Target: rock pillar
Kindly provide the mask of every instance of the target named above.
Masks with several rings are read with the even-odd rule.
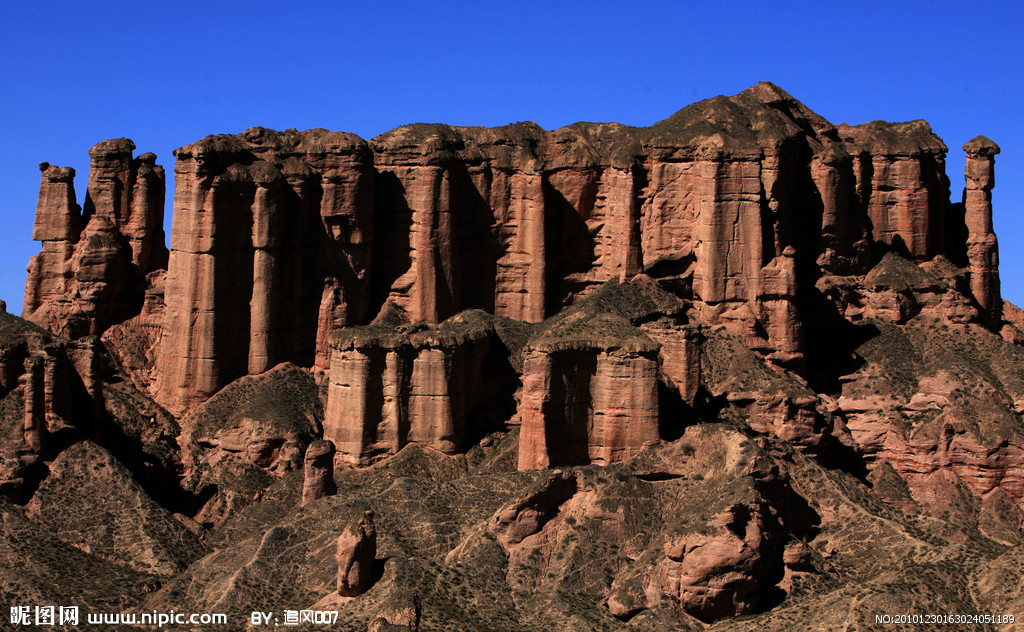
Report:
[[[319,439],[314,441],[308,446],[304,458],[304,481],[301,505],[305,505],[321,497],[333,495],[338,491],[333,478],[335,446],[331,441]]]
[[[998,245],[993,229],[991,195],[995,182],[994,173],[994,156],[1000,152],[999,146],[984,136],[978,136],[962,146],[966,156],[965,174],[966,186],[964,194],[965,222],[968,230],[967,247],[970,270],[970,280],[972,293],[982,309],[983,318],[991,324],[998,324],[1002,316],[1002,304],[998,271]]]
[[[372,511],[366,511],[363,516],[353,521],[338,539],[336,559],[338,564],[337,581],[337,593],[343,597],[356,597],[368,588],[371,580],[376,553],[376,532],[373,519],[374,515]]]

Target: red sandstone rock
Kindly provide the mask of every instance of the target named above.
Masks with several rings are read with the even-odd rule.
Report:
[[[211,137],[179,150],[175,251],[169,264],[156,240],[163,178],[150,153],[133,159],[131,141],[108,141],[94,147],[84,214],[75,204],[71,171],[44,165],[35,233],[44,250],[31,263],[26,303],[39,323],[70,334],[103,333],[48,347],[20,342],[0,344],[0,388],[22,390],[25,408],[0,459],[0,492],[18,502],[61,443],[74,381],[99,405],[104,395],[103,345],[140,388],[155,387],[163,404],[181,414],[186,488],[198,494],[217,489],[195,518],[215,531],[284,472],[304,464],[303,504],[331,492],[334,446],[315,435],[338,441],[340,459],[363,466],[415,442],[452,455],[475,443],[482,432],[520,424],[520,468],[633,460],[615,468],[613,486],[648,502],[655,487],[692,486],[699,468],[723,458],[744,471],[743,486],[781,475],[748,463],[751,442],[807,473],[813,457],[838,468],[862,458],[873,494],[908,512],[924,509],[1011,546],[1021,543],[1024,445],[1019,422],[1024,403],[1019,378],[1000,369],[1020,363],[1011,344],[985,355],[981,342],[1006,317],[1002,337],[1019,344],[1024,316],[1000,300],[990,206],[994,144],[982,137],[969,141],[963,239],[943,181],[945,148],[923,122],[834,127],[769,83],[734,96],[709,99],[644,130],[611,124],[578,124],[547,132],[530,123],[490,129],[419,125],[400,128],[369,141],[321,130]],[[447,556],[446,565],[504,548],[509,560],[498,568],[518,596],[535,552],[546,567],[541,583],[581,567],[557,561],[581,526],[625,542],[605,567],[581,571],[615,617],[665,616],[664,593],[703,621],[755,611],[772,588],[797,589],[816,560],[811,548],[777,528],[795,513],[787,502],[740,500],[702,526],[682,522],[650,539],[665,552],[650,551],[647,507],[579,488],[590,471],[578,478],[558,472],[539,476],[537,487],[503,506]],[[839,320],[842,339],[910,331],[924,322],[970,334],[950,360],[940,349],[909,348],[883,336],[891,365],[937,364],[922,373],[868,363],[854,375],[834,376],[844,393],[836,400],[809,386],[815,367],[804,336],[819,317]],[[659,439],[659,416],[681,411],[741,425],[744,442],[675,443],[661,468],[632,471]],[[337,600],[365,592],[373,568],[376,536],[370,513],[338,538]],[[281,359],[329,373],[327,413],[305,368],[297,406],[278,407],[297,385],[268,386]],[[416,629],[420,605],[414,600],[381,609],[371,629]],[[272,559],[288,529],[274,528],[247,569]],[[827,518],[830,556],[843,502],[813,507]],[[870,353],[837,345],[830,350],[855,365]],[[461,473],[480,453],[448,459]],[[813,304],[819,289],[833,306]],[[369,316],[384,304],[381,317],[366,327]],[[423,450],[406,450],[407,466]]]
[[[26,443],[35,453],[40,453],[44,448],[48,432],[45,410],[45,394],[44,361],[42,357],[32,356],[25,360],[24,387],[24,399],[25,405],[23,429],[23,435]]]
[[[548,132],[529,122],[492,129],[407,125],[366,142],[352,135],[321,130],[275,132],[255,127],[238,136],[212,136],[176,151],[175,223],[170,261],[159,242],[163,175],[151,153],[132,158],[133,143],[123,138],[94,146],[85,211],[76,207],[71,170],[44,165],[34,234],[44,247],[30,265],[25,312],[39,323],[75,335],[99,332],[139,387],[152,387],[159,402],[176,415],[186,413],[234,380],[286,361],[331,372],[325,431],[345,460],[365,464],[415,441],[449,453],[460,450],[484,425],[522,422],[520,462],[526,468],[561,462],[608,462],[628,456],[658,437],[658,378],[692,404],[704,379],[696,331],[722,324],[745,345],[779,365],[799,369],[803,364],[806,292],[822,289],[849,320],[880,318],[901,324],[920,314],[963,324],[976,318],[975,300],[990,326],[998,322],[999,302],[990,199],[993,144],[980,137],[968,143],[967,241],[958,244],[943,177],[946,148],[923,122],[835,127],[771,84],[762,83],[732,97],[717,97],[693,105],[648,128],[581,123]],[[491,414],[479,427],[470,422],[486,401],[515,392],[514,376],[494,386],[485,380],[496,335],[463,338],[451,331],[395,331],[367,343],[332,345],[332,333],[364,324],[380,305],[395,304],[414,323],[437,324],[470,307],[534,323],[601,292],[601,283],[636,278],[687,299],[692,309],[626,319],[642,331],[599,312],[546,327],[598,327],[597,337],[564,331],[507,358],[501,370],[522,373],[518,414]],[[744,399],[742,389],[728,397],[757,430],[815,447],[823,435],[817,403],[771,393]],[[256,441],[244,449],[254,462],[275,461],[274,446]],[[869,254],[878,246],[908,255],[920,268],[890,253],[870,268]],[[973,298],[959,292],[968,262]]]
[[[337,539],[337,548],[336,559],[338,567],[337,576],[337,591],[340,597],[355,597],[364,592],[371,582],[376,552],[376,531],[373,520],[374,512],[368,511],[359,518],[355,519]]]
[[[525,123],[490,129],[424,125],[403,126],[365,143],[354,136],[317,130],[278,133],[256,127],[238,136],[213,136],[178,150],[174,251],[167,275],[168,312],[157,363],[159,402],[180,413],[239,376],[259,372],[283,360],[328,369],[330,332],[365,321],[387,299],[406,310],[414,322],[437,323],[469,307],[536,323],[611,279],[629,279],[644,269],[693,299],[706,324],[725,324],[776,362],[798,367],[804,356],[797,271],[804,261],[837,275],[864,273],[871,241],[899,246],[921,261],[945,251],[948,208],[942,176],[946,148],[923,122],[834,127],[775,86],[764,82],[734,97],[718,97],[694,105],[645,130],[613,124],[578,124],[549,132]],[[821,221],[808,225],[804,217],[806,186],[817,189]],[[40,226],[61,225],[62,207],[56,201]],[[898,298],[886,297],[875,312],[899,312]],[[57,173],[46,198],[66,199]],[[119,164],[109,148],[101,166],[109,173]],[[97,199],[113,198],[99,182]],[[282,233],[284,216],[294,218]]]
[[[902,480],[909,496],[890,499],[900,507],[916,503],[938,514],[953,508],[959,510],[999,490],[1020,503],[1024,496],[1024,479],[1020,474],[1024,453],[1021,443],[1022,434],[1014,407],[1015,386],[1008,386],[992,376],[1002,373],[999,346],[1008,345],[995,335],[975,325],[960,325],[961,330],[954,330],[933,342],[917,338],[916,346],[927,356],[942,357],[944,341],[962,336],[980,336],[983,344],[979,357],[991,363],[990,373],[958,360],[930,369],[917,379],[912,391],[906,387],[901,392],[885,369],[876,364],[870,364],[847,378],[838,406],[858,450],[876,472],[891,479],[884,486],[892,491],[894,475]],[[910,357],[907,369],[913,371],[919,360]],[[853,397],[854,393],[871,394],[863,398]]]
[[[998,246],[992,223],[991,191],[995,184],[994,171],[994,156],[1000,152],[998,145],[983,136],[977,136],[962,147],[967,154],[965,169],[966,187],[964,195],[965,222],[968,230],[967,251],[970,267],[970,280],[971,290],[989,323],[998,324],[1002,318],[1002,303],[998,272]]]
[[[118,360],[140,392],[149,393],[155,380],[154,369],[163,329],[164,303],[166,270],[156,270],[146,275],[146,285],[141,310],[138,314],[122,322],[109,327],[101,336],[102,343]]]
[[[925,121],[918,120],[906,123],[890,123],[875,121],[857,126],[840,125],[837,131],[853,156],[853,166],[861,208],[870,222],[872,239],[877,242],[894,245],[920,261],[945,251],[947,202],[948,194],[943,178],[947,148],[933,133]]]
[[[374,182],[372,159],[365,143],[353,135],[322,130],[276,132],[256,127],[237,137],[214,136],[177,150],[174,226],[166,285],[167,304],[161,349],[157,361],[157,399],[170,410],[179,413],[205,399],[237,377],[260,372],[283,361],[326,368],[328,334],[338,327],[360,323],[367,307]]]
[[[164,175],[151,152],[133,160],[134,143],[126,139],[102,141],[90,150],[90,175],[84,211],[76,204],[73,182],[75,170],[41,164],[42,177],[33,238],[43,243],[42,251],[30,261],[25,296],[24,317],[59,334],[74,338],[103,332],[107,327],[137,313],[146,274],[167,265],[162,224],[163,220]]]
[[[419,595],[414,591],[407,589],[399,589],[390,591],[367,632],[420,632],[421,601]]]
[[[479,311],[468,311],[450,318],[436,328],[393,326],[383,323],[340,331],[331,340],[333,351],[323,436],[338,445],[339,458],[352,463],[362,464],[397,453],[408,443],[418,443],[449,454],[461,450],[511,414],[509,400],[515,378],[496,329],[502,321]]]
[[[323,440],[315,440],[307,447],[304,459],[304,477],[302,499],[301,504],[305,505],[321,497],[333,495],[338,491],[333,478],[335,447],[332,442]]]
[[[960,324],[977,320],[979,310],[957,288],[965,285],[964,270],[958,268],[942,256],[937,256],[930,261],[918,265],[893,252],[888,252],[865,276],[847,277],[830,276],[820,279],[817,286],[831,296],[837,307],[848,320],[855,322],[868,318],[875,318],[901,324],[918,315],[937,318]]]
[[[519,408],[521,423],[519,457],[519,470],[591,463],[607,464],[635,454],[647,443],[658,439],[657,361],[659,346],[621,317],[609,314],[590,315],[583,312],[576,312],[554,323],[523,350],[523,393]]]
[[[660,346],[659,355],[660,372],[671,381],[684,401],[693,404],[701,383],[701,356],[699,342],[701,335],[701,325],[689,326],[675,326],[662,322],[640,324],[639,329]]]
[[[787,568],[798,571],[808,571],[813,569],[811,549],[806,542],[797,541],[787,545],[783,552],[783,561]]]
[[[762,508],[736,505],[718,514],[709,522],[707,532],[692,533],[680,539],[666,542],[662,581],[666,592],[677,597],[684,611],[704,621],[751,612],[763,596],[759,593],[773,582],[772,575],[781,575],[781,564],[772,532]]]
[[[558,512],[560,506],[574,496],[579,489],[577,479],[571,475],[557,471],[541,482],[536,492],[508,504],[493,515],[487,522],[486,528],[499,542],[507,550],[517,546],[527,538],[541,531],[544,527]]]

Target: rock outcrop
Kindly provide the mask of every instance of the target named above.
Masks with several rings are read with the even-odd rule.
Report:
[[[304,476],[302,498],[301,504],[305,505],[321,497],[334,495],[338,489],[333,479],[335,447],[332,442],[319,439],[313,441],[307,448],[304,457]]]
[[[902,324],[918,315],[941,319],[960,324],[978,320],[979,310],[960,290],[966,283],[967,271],[956,267],[952,262],[941,256],[919,265],[893,252],[889,252],[864,276],[827,276],[819,279],[817,286],[835,305],[837,310],[849,321],[856,322],[871,318]]]
[[[946,147],[923,121],[834,126],[770,83],[762,83],[732,97],[716,97],[688,107],[649,128],[580,123],[549,132],[527,122],[493,129],[406,125],[369,141],[341,132],[251,129],[237,136],[212,136],[177,150],[175,211],[170,258],[159,244],[161,172],[150,153],[132,159],[130,140],[106,141],[95,147],[84,214],[75,204],[71,170],[45,166],[35,232],[44,250],[32,261],[25,313],[42,324],[74,335],[101,333],[115,323],[144,312],[146,322],[161,319],[160,336],[145,333],[146,360],[131,372],[138,385],[151,385],[160,404],[182,415],[240,376],[260,373],[283,361],[328,370],[332,332],[367,322],[388,301],[407,313],[411,323],[437,324],[468,308],[526,322],[540,322],[610,280],[628,280],[642,272],[694,304],[700,323],[725,326],[775,363],[800,369],[805,359],[805,314],[819,278],[858,279],[889,249],[921,263],[940,255],[971,272],[965,304],[976,302],[989,326],[999,326],[998,283],[990,222],[991,158],[998,149],[989,140],[970,141],[963,231],[944,176]]]
[[[33,238],[43,244],[42,251],[29,262],[25,294],[24,317],[58,334],[74,338],[99,334],[115,323],[137,314],[143,301],[146,275],[167,265],[167,253],[163,229],[164,173],[151,152],[133,158],[134,143],[127,139],[102,141],[90,149],[90,172],[84,210],[76,203],[74,187],[75,170],[40,164],[42,175]]]
[[[529,122],[490,129],[416,124],[367,140],[339,132],[251,129],[237,136],[212,136],[177,150],[174,232],[168,254],[160,233],[163,175],[152,153],[134,157],[131,140],[104,141],[92,149],[87,199],[78,207],[71,170],[44,165],[35,229],[43,251],[30,264],[25,314],[42,328],[0,311],[0,584],[23,603],[71,603],[109,590],[126,609],[266,612],[298,607],[321,618],[335,608],[344,629],[677,629],[744,614],[729,629],[789,630],[812,613],[819,627],[871,627],[863,612],[1007,612],[1020,590],[977,591],[1019,571],[1024,521],[1024,312],[1000,298],[991,201],[996,144],[981,136],[968,142],[964,202],[950,204],[944,145],[923,121],[834,126],[770,83],[695,104],[648,128],[582,122],[548,132]],[[325,549],[335,551],[336,572],[322,563]]]
[[[965,222],[967,229],[967,252],[970,268],[970,288],[984,315],[987,323],[997,325],[1002,319],[1002,307],[998,271],[998,246],[992,223],[991,190],[995,186],[994,169],[995,155],[1001,151],[997,144],[983,136],[977,136],[962,147],[966,153],[964,202]]]
[[[677,598],[685,611],[703,621],[708,621],[752,612],[767,595],[767,589],[778,581],[782,566],[781,551],[772,528],[767,524],[774,519],[767,515],[766,507],[735,505],[715,515],[709,522],[706,531],[667,541],[664,548],[666,559],[662,565],[664,590]]]
[[[331,339],[332,353],[324,436],[337,445],[339,458],[350,463],[366,463],[396,453],[409,443],[418,443],[449,454],[465,449],[473,438],[481,436],[508,419],[514,405],[510,397],[515,390],[516,377],[508,358],[510,352],[501,339],[498,329],[517,327],[478,310],[460,313],[432,329],[389,322],[387,313],[373,325],[342,330]]]
[[[858,450],[878,477],[888,471],[899,475],[898,482],[909,496],[896,501],[901,504],[914,502],[939,514],[954,509],[975,515],[983,500],[997,494],[1024,501],[1024,480],[1019,473],[1024,460],[1023,433],[1019,421],[1020,401],[1024,401],[1024,386],[1010,368],[1023,358],[1022,350],[976,324],[953,324],[936,319],[918,318],[902,327],[875,320],[867,324],[879,332],[857,349],[865,364],[843,379],[842,394],[835,404]],[[965,344],[974,349],[969,356],[960,355]]]
[[[348,526],[343,534],[338,537],[336,545],[337,577],[337,592],[340,597],[355,597],[365,591],[373,577],[373,570],[376,553],[376,544],[377,536],[373,519],[374,515],[372,511],[367,511]]]
[[[72,341],[58,338],[31,324],[0,312],[0,372],[2,379],[3,397],[10,397],[4,409],[8,424],[5,428],[3,449],[0,453],[0,494],[11,500],[24,500],[23,494],[30,490],[47,471],[44,462],[51,460],[67,438],[61,438],[53,446],[53,435],[70,433],[97,438],[102,434],[99,424],[104,410],[104,397],[101,380],[106,364],[94,336]],[[16,401],[17,412],[10,408]]]
[[[924,120],[903,123],[871,122],[857,126],[839,125],[838,132],[851,156],[856,189],[856,196],[872,242],[890,246],[918,260],[924,260],[947,251],[947,228],[951,221],[948,185],[945,181],[945,156],[947,148]]]
[[[968,250],[953,225],[943,172],[945,147],[923,122],[835,127],[771,84],[763,83],[733,97],[718,97],[696,104],[649,128],[580,123],[549,132],[529,123],[490,129],[424,125],[405,126],[366,142],[352,135],[321,130],[275,132],[257,127],[237,136],[212,136],[177,150],[174,232],[165,279],[146,276],[161,269],[167,256],[159,242],[161,173],[149,153],[132,160],[130,141],[107,141],[94,148],[89,197],[83,214],[75,205],[71,170],[45,166],[36,229],[44,251],[31,263],[25,312],[38,322],[73,335],[98,332],[144,309],[163,318],[159,350],[146,335],[155,366],[155,392],[162,405],[179,415],[242,375],[259,373],[283,361],[328,369],[332,331],[365,323],[388,300],[408,312],[411,322],[435,324],[471,307],[525,322],[539,322],[610,279],[626,280],[643,271],[692,300],[708,325],[726,324],[777,362],[799,366],[803,359],[802,304],[818,274],[864,274],[875,248],[896,248],[921,261],[946,252]],[[991,305],[993,277],[979,268],[974,289]],[[975,245],[977,264],[992,251]],[[990,185],[978,180],[971,190],[984,193]],[[972,244],[988,241],[972,227]]]
[[[577,493],[579,486],[575,477],[570,474],[557,471],[542,481],[534,492],[503,507],[487,520],[486,527],[489,533],[507,550],[514,548],[527,538],[541,531],[559,512],[560,507]]]
[[[367,278],[373,225],[374,173],[368,145],[355,135],[314,130],[302,134],[254,128],[239,136],[214,136],[176,150],[174,223],[165,292],[168,298],[157,368],[157,400],[176,413],[204,400],[238,377],[260,373],[282,362],[326,366],[329,333],[340,326],[362,324],[368,301]]]
[[[567,315],[529,342],[523,352],[523,392],[519,409],[521,423],[519,469],[549,468],[561,465],[606,464],[634,455],[647,443],[658,440],[658,345],[620,316],[609,314],[592,315],[579,311]]]

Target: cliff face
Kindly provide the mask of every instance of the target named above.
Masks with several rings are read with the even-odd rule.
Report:
[[[158,402],[177,412],[202,401],[239,376],[261,373],[281,362],[325,366],[329,355],[327,337],[334,328],[361,323],[368,303],[367,275],[373,224],[374,174],[367,144],[353,135],[315,130],[303,134],[275,132],[255,128],[240,136],[214,136],[177,150],[175,210],[165,293],[167,300],[163,337],[156,361]]]
[[[336,444],[340,456],[349,463],[364,464],[398,453],[407,443],[416,443],[450,454],[466,450],[471,440],[499,427],[510,417],[517,377],[508,359],[509,351],[499,337],[500,320],[481,311],[467,311],[451,318],[432,329],[388,322],[386,317],[369,326],[345,329],[335,334],[330,343],[333,349],[323,436]]]
[[[237,136],[212,136],[178,149],[171,251],[162,236],[163,170],[126,138],[95,145],[84,205],[76,204],[73,171],[44,164],[34,234],[43,249],[29,264],[24,321],[0,312],[0,491],[6,532],[0,534],[0,557],[30,558],[26,579],[0,570],[0,580],[21,596],[51,596],[48,572],[95,567],[70,582],[92,592],[154,586],[139,609],[340,608],[352,628],[433,627],[455,621],[496,629],[669,629],[744,614],[736,629],[786,630],[806,605],[824,625],[849,625],[849,610],[893,611],[893,583],[917,611],[1007,612],[1020,591],[966,595],[956,586],[993,585],[1017,570],[1024,529],[1024,312],[1000,298],[997,245],[991,222],[996,144],[981,135],[967,143],[963,199],[951,204],[944,145],[923,121],[833,126],[775,86],[764,82],[739,94],[697,103],[648,128],[582,122],[548,132],[529,122],[488,129],[419,124],[402,127],[367,141],[343,132],[251,129]],[[116,491],[100,524],[80,517],[104,490]]]
[[[689,325],[632,322],[644,344],[625,352],[614,335],[569,348],[558,341],[565,323],[550,326],[549,341],[504,362],[502,371],[520,376],[499,386],[506,398],[518,391],[519,412],[497,422],[524,423],[524,468],[548,464],[544,435],[590,426],[558,461],[615,459],[657,436],[644,429],[658,426],[656,378],[691,405],[700,385],[699,327],[725,326],[741,343],[779,366],[804,371],[808,346],[835,334],[825,324],[836,314],[850,322],[873,317],[902,323],[919,314],[999,328],[1001,321],[996,245],[990,222],[995,144],[981,136],[969,142],[964,203],[950,205],[944,145],[923,121],[833,126],[772,84],[761,83],[733,97],[718,97],[695,104],[648,128],[579,123],[548,132],[529,122],[489,129],[420,124],[398,128],[368,142],[350,134],[320,130],[276,132],[256,127],[236,136],[212,136],[177,150],[175,212],[169,258],[160,231],[163,174],[150,153],[132,159],[130,140],[105,141],[94,147],[84,212],[75,205],[72,171],[44,165],[34,236],[44,247],[30,264],[25,313],[31,320],[73,337],[101,333],[139,386],[175,415],[183,415],[241,376],[260,374],[283,361],[331,372],[326,430],[343,457],[359,462],[395,452],[410,440],[451,452],[466,447],[465,415],[494,394],[478,381],[494,335],[471,341],[414,332],[359,333],[382,306],[402,314],[405,323],[436,325],[468,309],[531,324],[553,317],[607,283],[641,276],[687,302]],[[607,418],[631,448],[604,446],[594,424]],[[614,403],[636,377],[645,383],[629,411]],[[794,417],[811,429],[818,404],[808,404]],[[761,410],[769,428],[792,415]],[[822,428],[797,432],[815,444]],[[821,360],[812,353],[810,375],[822,373]]]
[[[75,337],[99,334],[115,323],[138,313],[143,301],[147,273],[167,267],[167,252],[163,230],[164,170],[155,164],[156,156],[148,152],[133,159],[134,144],[126,139],[103,141],[90,149],[90,171],[84,211],[76,204],[73,169],[40,164],[42,175],[33,238],[43,243],[42,251],[29,262],[25,294],[24,317],[60,335]]]
[[[707,324],[725,323],[778,362],[800,366],[804,349],[801,307],[819,274],[864,274],[871,262],[871,248],[894,248],[919,261],[944,253],[965,266],[967,246],[948,198],[943,145],[924,122],[834,127],[771,84],[760,84],[732,98],[718,97],[689,107],[650,128],[580,123],[549,132],[527,123],[491,129],[424,125],[405,126],[366,142],[353,135],[316,130],[281,133],[255,128],[237,136],[212,136],[177,150],[174,227],[165,290],[169,300],[157,365],[157,398],[178,413],[200,402],[237,377],[261,372],[281,361],[328,369],[330,334],[341,327],[364,324],[388,300],[405,310],[413,322],[437,323],[465,309],[479,308],[499,316],[538,323],[607,280],[626,280],[645,270],[694,301]],[[30,277],[30,315],[59,290],[55,280],[75,241],[67,174],[55,169],[43,178],[38,226],[37,236],[45,245]],[[92,180],[100,206],[118,204],[106,190],[133,176]],[[976,263],[992,256],[977,220],[969,232]],[[999,304],[992,280],[975,281],[987,304]],[[102,261],[114,258],[96,237]],[[984,194],[986,184],[974,179],[971,190]]]

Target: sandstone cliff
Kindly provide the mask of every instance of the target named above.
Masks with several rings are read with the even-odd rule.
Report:
[[[627,280],[643,270],[693,300],[706,324],[726,324],[775,361],[800,367],[806,345],[803,312],[819,275],[862,275],[887,248],[922,262],[940,254],[972,272],[970,296],[993,324],[998,324],[998,285],[993,274],[995,245],[985,221],[994,146],[986,139],[969,156],[966,212],[949,202],[944,145],[923,121],[833,126],[772,84],[762,83],[733,97],[718,97],[690,106],[650,128],[580,123],[548,132],[528,122],[491,129],[424,125],[404,126],[371,140],[323,130],[275,132],[256,127],[238,136],[212,136],[177,150],[174,226],[164,292],[163,336],[155,359],[157,399],[170,410],[183,413],[241,375],[259,373],[282,361],[327,369],[330,361],[329,335],[338,328],[365,324],[389,300],[407,312],[412,322],[435,324],[470,307],[526,322],[539,322],[609,279]],[[116,301],[134,280],[134,310],[145,300],[137,282],[163,262],[158,236],[160,172],[149,154],[130,160],[128,141],[110,141],[95,148],[86,213],[75,207],[70,171],[46,167],[35,231],[45,248],[31,266],[25,314],[54,328],[65,313],[85,315],[81,332],[99,333],[132,309]]]
[[[167,266],[167,250],[163,231],[164,173],[151,152],[133,158],[134,143],[126,138],[101,142],[90,149],[90,171],[84,210],[79,207],[75,198],[73,169],[40,164],[42,175],[33,238],[43,243],[43,249],[29,263],[23,316],[59,334],[74,337],[99,334],[115,323],[140,312],[146,286],[146,274]]]
[[[93,596],[110,582],[125,603],[149,609],[338,609],[344,629],[683,629],[738,615],[724,630],[787,630],[811,616],[823,626],[851,626],[850,611],[913,606],[926,611],[994,612],[1023,599],[1012,586],[978,595],[1021,567],[1015,550],[1024,540],[1024,313],[1000,297],[997,244],[992,225],[995,143],[983,136],[968,141],[963,199],[951,203],[944,144],[923,121],[834,126],[770,83],[701,102],[647,128],[583,122],[547,132],[531,122],[492,128],[410,124],[367,141],[342,132],[251,129],[239,135],[211,136],[176,150],[174,219],[169,252],[162,235],[163,170],[125,138],[95,145],[84,204],[76,202],[73,171],[44,164],[34,234],[43,249],[29,264],[24,321],[0,313],[0,559],[29,540],[25,575],[0,571],[0,583],[19,596],[66,598],[69,588],[46,588],[51,558],[98,570],[80,589]],[[118,497],[104,503],[105,524],[80,523],[80,514],[106,490]]]
[[[422,444],[449,454],[465,450],[473,440],[502,425],[510,417],[517,378],[509,360],[510,350],[502,338],[509,340],[522,325],[496,318],[478,310],[461,313],[432,328],[390,322],[386,314],[371,326],[350,328],[337,332],[331,340],[332,353],[324,436],[336,443],[340,457],[351,463],[365,463],[398,453],[408,442]]]

